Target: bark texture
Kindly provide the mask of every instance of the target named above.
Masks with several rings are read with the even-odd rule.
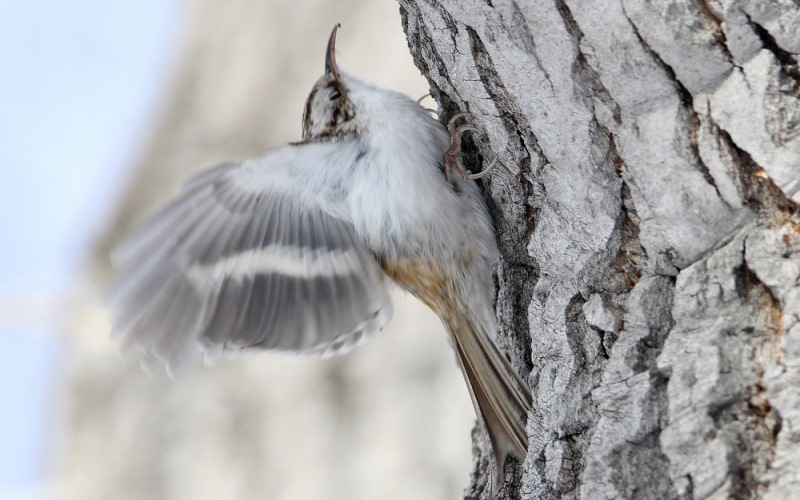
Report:
[[[415,62],[428,79],[444,120],[457,111],[469,111],[482,131],[465,149],[474,166],[497,156],[501,164],[483,184],[493,203],[503,257],[498,272],[497,311],[505,344],[518,368],[529,375],[535,403],[528,424],[531,449],[499,496],[511,498],[795,498],[800,487],[800,231],[796,202],[800,201],[800,5],[797,1],[666,0],[550,1],[400,0],[401,15]],[[469,498],[488,497],[487,452],[478,441]]]

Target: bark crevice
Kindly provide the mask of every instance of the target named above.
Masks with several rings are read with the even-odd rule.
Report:
[[[503,259],[498,272],[498,313],[504,338],[528,359],[534,406],[528,427],[531,444],[520,491],[523,498],[702,498],[712,495],[760,495],[779,483],[785,492],[795,483],[772,465],[793,463],[785,423],[800,416],[791,406],[790,379],[800,384],[800,373],[782,362],[791,329],[800,345],[800,311],[780,321],[776,315],[800,281],[800,260],[791,250],[800,234],[789,166],[795,135],[796,56],[785,48],[792,35],[790,4],[775,5],[746,19],[745,11],[704,1],[692,3],[611,2],[599,5],[561,0],[546,5],[520,1],[469,6],[444,0],[432,11],[424,0],[415,13],[443,32],[424,40],[440,50],[446,67],[426,74],[442,93],[440,104],[476,112],[476,123],[487,131],[479,146],[486,158],[494,151],[507,165],[485,181]],[[416,59],[431,59],[433,48],[410,45]],[[747,258],[759,259],[743,267],[741,244],[748,241]],[[418,2],[403,0],[403,8],[410,12]]]

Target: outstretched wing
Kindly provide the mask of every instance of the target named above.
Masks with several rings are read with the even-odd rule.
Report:
[[[382,328],[391,316],[391,306],[379,265],[359,241],[342,205],[339,179],[359,157],[356,145],[349,143],[290,145],[270,152],[260,158],[236,164],[228,164],[206,171],[188,183],[178,198],[135,231],[111,256],[120,276],[111,293],[115,333],[148,356],[168,364],[169,370],[202,351],[208,356],[251,348],[322,354],[342,353]]]

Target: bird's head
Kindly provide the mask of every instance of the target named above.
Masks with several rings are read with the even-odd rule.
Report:
[[[336,34],[340,25],[336,24],[332,32],[328,42],[325,60],[325,73],[315,84],[307,99],[303,116],[303,139],[310,141],[331,141],[340,140],[358,134],[357,109],[351,94],[353,85],[359,83],[353,78],[341,73],[336,63],[335,50]]]

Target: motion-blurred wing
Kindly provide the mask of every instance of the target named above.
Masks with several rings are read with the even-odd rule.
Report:
[[[336,192],[324,190],[332,183],[318,180],[331,172],[347,170],[347,162],[357,161],[356,152],[350,156],[347,143],[291,145],[271,151],[262,157],[239,164],[227,164],[202,173],[187,184],[180,196],[137,230],[111,256],[120,277],[112,292],[115,333],[149,356],[166,363],[172,369],[201,350],[207,356],[250,348],[325,354],[344,352],[381,329],[391,317],[391,307],[379,266],[357,238],[352,223],[336,210]]]

